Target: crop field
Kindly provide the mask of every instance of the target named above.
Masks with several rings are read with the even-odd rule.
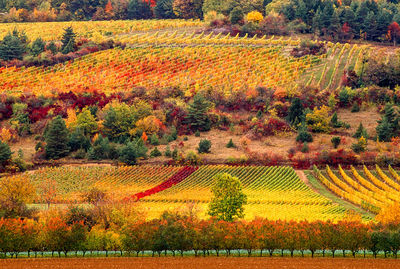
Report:
[[[71,167],[47,168],[26,174],[34,184],[39,192],[35,203],[46,203],[47,199],[56,204],[84,203],[83,198],[85,193],[94,188],[104,191],[111,200],[116,201],[131,199],[138,202],[145,211],[149,219],[159,217],[164,210],[182,209],[192,204],[202,218],[206,218],[207,205],[211,199],[211,188],[213,184],[212,178],[219,173],[228,173],[239,178],[243,186],[244,191],[248,198],[248,203],[245,208],[247,221],[259,217],[267,217],[273,220],[332,220],[336,221],[344,218],[346,207],[338,204],[314,191],[302,181],[292,168],[284,167],[237,167],[222,165],[216,166],[201,166],[197,168],[184,167],[148,166],[116,167]]]

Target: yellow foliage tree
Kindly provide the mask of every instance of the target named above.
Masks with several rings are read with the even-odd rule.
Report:
[[[140,130],[144,132],[149,135],[151,135],[155,133],[158,133],[160,129],[164,128],[164,126],[162,122],[156,117],[152,115],[150,116],[149,116],[136,122],[136,130]]]
[[[67,119],[66,117],[65,122],[67,127],[70,131],[76,128],[77,124],[77,118],[76,111],[74,109],[70,108],[67,111]]]
[[[330,119],[329,115],[330,109],[328,106],[323,105],[323,106],[319,108],[315,107],[313,111],[313,112],[307,114],[306,117],[306,122],[313,132],[329,132],[330,128]]]
[[[249,12],[246,16],[246,19],[248,22],[257,23],[261,22],[264,18],[262,14],[260,12],[256,11],[251,11],[253,12]]]
[[[393,226],[395,227],[400,225],[400,205],[397,201],[396,203],[390,204],[385,207],[383,207],[379,213],[375,218],[377,221],[386,226]]]
[[[9,129],[3,128],[0,131],[0,141],[6,142],[7,143],[11,141],[13,137],[13,136]]]

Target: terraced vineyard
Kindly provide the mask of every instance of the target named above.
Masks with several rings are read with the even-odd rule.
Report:
[[[314,173],[316,177],[325,187],[338,196],[349,201],[354,204],[374,213],[379,213],[380,209],[385,206],[400,201],[400,185],[399,181],[400,177],[398,173],[391,167],[389,166],[387,173],[378,166],[376,166],[376,171],[371,171],[366,167],[364,166],[362,171],[357,171],[353,166],[349,172],[344,170],[339,166],[339,170],[333,171],[328,165],[325,171],[320,171],[316,168],[314,168]]]
[[[250,220],[257,216],[277,220],[338,220],[342,219],[347,209],[314,191],[303,182],[292,168],[286,167],[253,167],[249,166],[243,167],[219,165],[215,166],[201,166],[197,168],[187,167],[137,166],[127,167],[72,167],[50,168],[43,169],[27,174],[37,187],[39,194],[36,203],[45,203],[52,185],[56,193],[53,203],[83,203],[83,194],[92,188],[96,188],[105,191],[109,197],[116,201],[129,199],[135,201],[139,200],[139,204],[147,210],[149,218],[158,217],[164,210],[185,208],[190,204],[194,204],[201,217],[206,217],[207,205],[211,198],[211,188],[213,184],[213,177],[217,174],[226,172],[239,178],[243,185],[244,191],[248,197],[248,203],[245,208],[246,219]]]
[[[48,67],[12,68],[0,68],[0,93],[19,95],[25,93],[48,96],[59,93],[72,91],[76,93],[97,91],[108,94],[129,91],[134,87],[146,87],[150,92],[153,88],[158,90],[170,87],[179,87],[186,91],[188,96],[192,95],[196,90],[212,86],[215,91],[219,91],[226,95],[239,90],[254,90],[257,86],[276,87],[293,85],[304,71],[321,60],[317,56],[297,58],[288,57],[283,54],[283,47],[275,44],[273,40],[265,41],[268,46],[255,47],[225,46],[221,47],[213,45],[209,45],[201,47],[158,47],[154,45],[125,50],[117,49],[102,51],[85,56],[75,61]]]

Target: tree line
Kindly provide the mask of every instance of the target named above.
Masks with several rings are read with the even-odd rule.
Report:
[[[374,258],[381,252],[386,257],[390,255],[396,257],[400,247],[400,234],[398,230],[391,231],[375,225],[367,224],[357,221],[341,221],[337,223],[318,221],[314,222],[300,221],[274,221],[259,218],[249,222],[245,221],[238,221],[230,222],[214,219],[200,220],[192,216],[165,212],[160,219],[155,219],[148,221],[127,222],[118,229],[104,229],[97,226],[92,227],[82,221],[68,222],[58,217],[52,217],[44,221],[40,221],[17,219],[0,219],[0,250],[4,257],[16,257],[23,252],[27,252],[29,256],[43,255],[43,252],[50,252],[59,256],[78,252],[84,256],[89,252],[102,251],[108,255],[109,251],[120,252],[120,255],[133,255],[138,256],[146,251],[150,251],[155,256],[171,254],[175,256],[190,252],[197,256],[214,254],[218,256],[225,255],[229,256],[234,251],[240,255],[251,255],[263,256],[284,255],[284,251],[288,251],[292,257],[295,251],[299,251],[303,257],[307,250],[313,258],[317,252],[324,256],[329,254],[334,257],[338,255],[345,256],[350,252],[353,257],[360,252],[365,257],[367,251],[372,251]]]

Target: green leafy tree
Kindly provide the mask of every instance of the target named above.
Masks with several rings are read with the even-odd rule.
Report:
[[[176,18],[176,16],[173,10],[173,0],[158,0],[156,6],[154,7],[154,11],[156,18],[163,19],[172,19]]]
[[[61,51],[64,54],[66,54],[75,50],[75,39],[76,35],[74,32],[72,27],[70,26],[71,27],[67,27],[64,31],[61,42],[62,42]]]
[[[226,173],[216,175],[213,179],[215,183],[211,190],[213,196],[209,205],[209,209],[208,213],[209,215],[217,218],[217,219],[231,222],[238,218],[244,218],[244,208],[243,206],[247,204],[247,196],[243,192],[241,183],[237,177],[234,177]]]
[[[187,121],[190,125],[193,130],[205,131],[209,131],[211,128],[211,123],[210,119],[208,115],[208,112],[211,106],[209,102],[200,94],[196,94],[194,97],[193,102],[189,104],[188,110],[188,114],[186,119]]]
[[[141,157],[145,158],[146,156],[147,150],[148,150],[144,144],[143,140],[140,138],[132,142],[128,142],[127,145],[122,148],[120,154],[120,161],[129,165],[134,165],[137,163],[137,159]]]
[[[69,139],[69,133],[64,120],[60,116],[56,116],[47,126],[44,135],[46,144],[45,148],[46,158],[49,159],[58,159],[67,156],[70,150],[68,145]]]
[[[81,129],[84,133],[84,135],[92,135],[97,132],[98,126],[98,125],[95,118],[91,112],[90,109],[86,108],[84,108],[81,113],[78,114],[77,119],[77,127]]]
[[[76,128],[70,135],[68,143],[68,145],[70,149],[71,152],[76,151],[80,149],[84,149],[86,151],[90,148],[91,144],[89,138],[87,138],[84,134],[84,133],[80,128]]]
[[[26,51],[26,47],[27,39],[25,34],[23,33],[19,33],[19,32],[15,30],[11,33],[8,33],[3,39],[0,43],[0,59],[7,61],[14,59],[22,60],[23,56],[23,55]]]
[[[147,1],[137,0],[130,0],[128,5],[127,12],[127,18],[130,19],[148,19],[152,18],[153,14],[150,5]]]

